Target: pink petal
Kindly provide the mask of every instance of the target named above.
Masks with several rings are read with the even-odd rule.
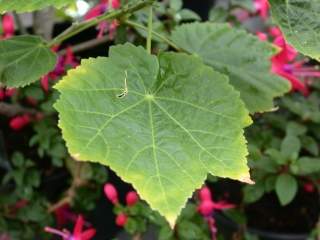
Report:
[[[83,219],[82,215],[79,215],[76,222],[73,232],[73,236],[76,237],[80,237],[81,235],[84,223],[84,219]]]

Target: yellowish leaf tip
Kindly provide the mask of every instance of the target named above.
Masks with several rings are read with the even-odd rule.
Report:
[[[249,184],[255,184],[255,182],[251,179],[249,173],[248,175],[244,175],[239,178],[239,181]]]

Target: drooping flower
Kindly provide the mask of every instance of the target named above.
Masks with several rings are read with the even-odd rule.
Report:
[[[199,190],[198,194],[200,202],[198,206],[198,212],[203,216],[207,223],[211,234],[211,238],[212,240],[216,240],[217,238],[217,228],[215,220],[213,216],[214,211],[216,210],[220,210],[234,208],[235,206],[234,204],[230,204],[223,201],[216,202],[212,199],[212,195],[210,190],[208,187],[204,186]]]
[[[118,0],[111,0],[111,6],[109,6],[110,1],[108,0],[101,0],[97,5],[90,9],[84,17],[85,20],[88,20],[94,18],[103,14],[109,10],[112,9],[116,9],[120,7],[120,1]],[[114,37],[115,32],[117,28],[118,24],[117,20],[113,20],[111,23],[107,21],[103,21],[99,23],[97,27],[98,31],[97,39],[98,38],[104,37],[103,36],[105,32],[109,32],[109,39],[113,39]]]
[[[132,206],[136,204],[138,202],[139,198],[136,192],[135,191],[131,191],[127,193],[126,198],[126,203],[128,206]]]
[[[14,17],[10,14],[4,14],[2,18],[2,22],[3,38],[9,38],[13,36],[15,32],[15,26]]]
[[[118,204],[119,200],[118,199],[118,193],[116,189],[113,184],[108,183],[104,185],[104,192],[107,198],[114,204]]]
[[[49,90],[50,84],[50,80],[55,80],[64,75],[69,68],[76,68],[79,64],[72,50],[72,46],[68,46],[66,49],[66,54],[63,56],[59,56],[54,70],[43,76],[42,76],[40,81],[42,89],[46,92],[50,91]],[[52,50],[55,52],[58,51],[58,47],[54,47]]]
[[[69,222],[75,222],[77,219],[77,215],[73,212],[71,210],[69,204],[65,204],[55,210],[54,213],[54,214],[56,221],[58,227],[61,227],[65,225]]]
[[[70,231],[66,230],[61,230],[63,231],[53,228],[49,227],[45,227],[44,230],[45,231],[49,233],[54,234],[59,236],[64,240],[88,240],[92,239],[95,235],[96,234],[96,230],[94,228],[90,228],[86,230],[83,231],[84,221],[83,217],[80,214],[78,217],[72,233]]]
[[[254,0],[254,6],[256,11],[264,21],[265,20],[268,18],[269,14],[269,6],[270,8],[268,0]]]
[[[272,57],[271,62],[272,60],[272,72],[287,79],[291,84],[293,91],[297,91],[301,92],[305,96],[309,96],[309,89],[307,83],[310,79],[316,77],[320,77],[320,71],[319,71],[313,67],[309,67],[305,66],[306,64],[306,60],[299,61],[297,60],[298,52],[290,45],[286,42],[281,32],[277,31],[274,28],[271,34],[275,35],[278,33],[279,35],[275,37],[273,43],[281,49],[276,55]]]
[[[122,213],[121,213],[117,215],[116,220],[116,225],[122,227],[127,223],[128,217],[126,214]]]
[[[208,216],[212,215],[213,211],[216,210],[220,210],[233,208],[236,206],[233,204],[231,204],[224,201],[215,202],[212,198],[212,195],[210,190],[208,187],[204,186],[199,191],[199,197],[200,203],[198,207],[198,212],[204,216]]]

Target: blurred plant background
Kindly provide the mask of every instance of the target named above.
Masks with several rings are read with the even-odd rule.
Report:
[[[225,22],[250,32],[264,41],[273,42],[277,53],[272,59],[272,71],[288,80],[292,86],[292,92],[276,102],[277,109],[272,112],[254,115],[254,124],[246,130],[249,149],[249,164],[255,185],[245,185],[229,180],[209,176],[206,184],[188,203],[173,231],[160,215],[153,211],[139,198],[130,185],[123,182],[110,170],[98,164],[78,162],[69,155],[59,129],[57,114],[52,106],[59,94],[51,88],[69,69],[77,67],[82,58],[106,55],[109,46],[128,41],[138,44],[144,44],[145,32],[133,24],[127,26],[114,22],[104,22],[68,40],[60,46],[54,46],[53,51],[60,53],[55,69],[35,83],[20,89],[0,88],[0,240],[56,239],[56,238],[84,240],[89,239],[202,239],[257,239],[267,232],[300,235],[302,240],[319,238],[320,187],[320,162],[319,153],[320,131],[320,71],[317,63],[298,54],[284,39],[280,30],[271,23],[267,0],[233,0],[201,1],[163,0],[156,3],[153,29],[167,37],[178,24],[204,20],[215,22]],[[49,40],[75,22],[96,17],[111,8],[119,8],[129,0],[93,1],[78,0],[71,6],[58,11],[50,8],[35,12],[23,14],[9,13],[2,16],[0,34],[3,39],[19,34],[36,33]],[[137,23],[146,25],[147,15],[145,11],[139,11],[131,16]],[[154,51],[170,49],[168,45],[154,38]]]

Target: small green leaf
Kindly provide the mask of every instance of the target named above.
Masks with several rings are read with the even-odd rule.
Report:
[[[317,142],[313,137],[307,136],[303,136],[301,137],[302,147],[315,156],[318,156],[319,154],[319,147]]]
[[[169,3],[170,8],[176,11],[178,11],[182,8],[182,4],[183,4],[182,0],[170,0]]]
[[[176,45],[185,50],[200,57],[207,64],[217,70],[229,76],[230,82],[240,93],[242,99],[251,113],[266,111],[273,108],[273,98],[280,96],[287,92],[291,88],[287,81],[271,73],[270,57],[274,54],[274,50],[271,44],[260,41],[258,38],[251,35],[242,30],[233,29],[228,24],[210,23],[193,23],[191,24],[185,24],[177,28],[172,35],[172,39]]]
[[[290,122],[285,124],[287,124],[286,130],[286,134],[288,135],[299,136],[305,134],[307,130],[306,126],[303,125],[295,122]]]
[[[282,31],[283,31],[288,42],[294,46],[297,50],[311,57],[320,60],[320,31],[319,33],[320,25],[320,0],[268,0],[271,5],[272,15],[274,20],[280,27]]]
[[[285,137],[281,144],[281,152],[285,157],[290,159],[293,160],[297,159],[297,156],[298,158],[301,147],[301,143],[298,137],[291,135],[289,135]]]
[[[288,160],[281,152],[276,149],[272,148],[268,149],[265,152],[273,161],[280,165],[286,164]]]
[[[19,152],[15,152],[12,157],[12,161],[15,167],[20,168],[22,168],[24,164],[25,160],[23,155]]]
[[[297,164],[299,171],[298,173],[302,175],[305,175],[315,173],[319,173],[320,171],[320,158],[313,158],[307,157],[303,157],[299,159],[298,158]]]
[[[20,0],[0,0],[0,13],[8,12],[9,11],[24,12],[28,12],[44,8],[44,7],[53,6],[59,8],[60,8],[68,4],[73,3],[76,1],[74,0],[23,0],[23,4]]]
[[[22,87],[36,81],[40,79],[40,77],[47,73],[54,68],[56,62],[56,58],[54,53],[47,47],[40,37],[32,36],[18,36],[9,39],[0,41],[0,82],[6,86],[11,87]]]
[[[294,177],[290,175],[285,173],[278,176],[276,181],[276,185],[275,187],[276,193],[280,202],[282,206],[289,204],[294,198],[296,194],[298,189],[298,185],[297,181]]]
[[[188,9],[183,9],[181,10],[177,13],[180,17],[181,20],[196,20],[200,21],[201,20],[200,16],[196,13]]]
[[[249,181],[248,167],[246,161],[247,153],[243,130],[251,121],[238,93],[229,85],[226,77],[204,65],[198,58],[180,53],[164,53],[157,57],[149,54],[141,47],[126,44],[112,47],[108,58],[102,57],[82,61],[81,66],[69,72],[56,86],[60,93],[60,97],[55,106],[59,113],[59,125],[70,153],[78,160],[98,162],[111,167],[124,181],[131,182],[142,198],[146,200],[154,210],[158,210],[173,225],[183,206],[194,190],[202,185],[208,173],[218,176]]]
[[[261,183],[257,183],[254,185],[249,185],[245,186],[243,192],[244,190],[244,202],[248,203],[252,203],[255,202],[261,198],[265,192],[264,186],[263,183],[259,182]]]

